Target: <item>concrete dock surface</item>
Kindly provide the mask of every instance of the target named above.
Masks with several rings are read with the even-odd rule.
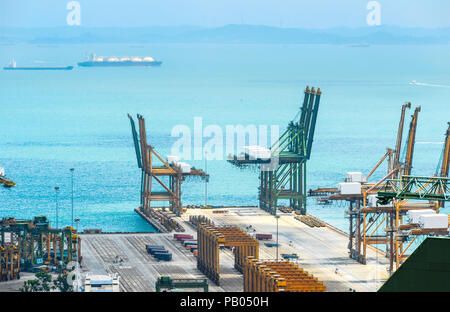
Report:
[[[173,237],[173,233],[136,233],[124,234],[90,234],[82,235],[82,271],[84,275],[88,273],[94,274],[117,273],[120,277],[121,291],[155,291],[155,282],[160,275],[168,275],[174,278],[206,278],[204,274],[198,270],[196,258],[177,241]],[[296,253],[300,258],[294,262],[325,283],[328,291],[358,291],[372,292],[377,290],[388,277],[388,259],[381,253],[376,252],[374,248],[368,248],[367,264],[363,265],[348,257],[348,238],[346,234],[331,227],[310,227],[294,218],[293,214],[280,213],[279,226],[279,253]],[[176,218],[186,230],[185,234],[192,234],[196,239],[196,231],[188,222],[190,215],[205,215],[217,225],[236,225],[246,229],[250,224],[249,232],[270,233],[274,236],[270,242],[276,242],[276,218],[257,207],[243,207],[241,208],[224,208],[215,210],[225,210],[225,213],[213,213],[212,209],[188,209],[182,216]],[[208,280],[210,292],[233,291],[243,291],[243,277],[234,267],[234,256],[229,249],[220,249],[220,286],[216,286],[212,281]],[[145,251],[145,244],[164,245],[173,255],[172,261],[157,261]],[[260,241],[260,259],[276,259],[276,247],[268,247],[264,245],[265,241]]]

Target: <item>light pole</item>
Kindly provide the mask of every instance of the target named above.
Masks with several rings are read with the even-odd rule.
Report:
[[[71,192],[72,190],[71,199],[71,225],[73,229],[73,225],[74,219],[73,220],[74,215],[74,190],[73,186],[74,186],[73,180],[74,176],[74,168],[72,168],[70,169],[71,173]]]
[[[58,229],[58,195],[59,187],[57,186],[54,187],[55,191],[55,197],[56,213],[56,229]]]
[[[278,220],[280,217],[279,215],[275,215],[276,221],[276,261],[278,261]]]
[[[206,177],[205,182],[205,210],[207,207],[207,189],[208,177]],[[204,153],[205,155],[205,174],[207,174],[207,153],[206,149]]]
[[[76,218],[78,219],[75,219],[76,225],[77,245],[76,243],[76,260],[77,258],[76,265],[76,292],[79,292],[79,287],[80,283],[79,276],[79,252],[78,254],[79,246],[79,231],[78,233],[79,223],[80,219]]]

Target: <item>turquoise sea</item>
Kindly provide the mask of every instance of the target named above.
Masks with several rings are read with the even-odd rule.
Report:
[[[18,185],[11,189],[0,188],[0,217],[30,218],[36,215],[46,215],[55,223],[55,186],[59,186],[59,225],[70,225],[71,175],[69,169],[74,168],[74,196],[75,216],[81,219],[80,228],[101,228],[105,231],[154,231],[132,210],[139,205],[140,172],[137,166],[127,113],[139,113],[146,117],[148,140],[162,156],[167,155],[176,139],[171,137],[171,130],[176,125],[183,124],[193,128],[193,117],[203,117],[203,125],[218,125],[224,129],[226,125],[278,125],[283,129],[299,110],[306,85],[319,87],[323,90],[311,160],[308,164],[308,187],[333,186],[342,181],[347,171],[362,171],[367,174],[389,147],[394,147],[401,106],[406,101],[422,106],[417,133],[413,173],[419,175],[433,175],[438,162],[447,125],[450,120],[450,45],[416,46],[373,46],[362,48],[334,45],[310,45],[178,44],[25,45],[1,45],[0,60],[5,65],[14,58],[19,65],[73,65],[83,60],[86,52],[94,52],[98,55],[150,55],[164,62],[160,68],[75,68],[71,71],[0,71],[0,165]],[[258,172],[237,169],[223,160],[209,160],[207,164],[210,177],[208,188],[208,203],[214,205],[257,205]],[[348,220],[344,218],[345,204],[319,206],[312,197],[308,204],[308,212],[347,232]],[[204,204],[204,183],[196,180],[184,182],[183,204]],[[196,167],[204,167],[204,160],[188,161]],[[381,178],[387,170],[383,167],[374,177]],[[410,85],[412,79],[424,85]],[[409,125],[409,112],[405,127]]]

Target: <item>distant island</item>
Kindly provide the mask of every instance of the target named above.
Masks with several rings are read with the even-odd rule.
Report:
[[[35,28],[15,28],[5,27],[1,28],[0,43],[5,44],[27,43],[36,44],[68,44],[91,43],[132,43],[136,44],[147,43],[222,43],[245,44],[335,44],[351,46],[363,45],[424,44],[450,44],[450,28],[404,28],[393,26],[384,26],[353,28],[344,27],[324,29],[313,29],[285,28],[255,25],[243,25],[229,25],[213,28],[209,28],[193,26],[162,26],[127,28],[107,27],[102,28],[94,27],[73,27]]]

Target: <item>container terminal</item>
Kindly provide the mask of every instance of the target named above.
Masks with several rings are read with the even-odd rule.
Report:
[[[405,139],[403,130],[407,111],[412,106],[409,102],[402,106],[395,148],[388,148],[376,165],[365,174],[358,172],[343,173],[343,181],[336,181],[336,187],[325,187],[307,191],[306,166],[312,154],[315,126],[318,120],[322,90],[306,87],[302,106],[278,141],[271,146],[244,146],[242,154],[228,156],[230,165],[246,168],[260,168],[259,207],[234,207],[184,206],[182,202],[182,184],[194,178],[208,180],[211,174],[187,164],[174,155],[161,156],[148,141],[144,116],[137,114],[138,128],[132,116],[128,114],[138,167],[141,171],[140,202],[135,212],[158,229],[158,233],[102,233],[101,229],[78,231],[71,227],[62,229],[52,228],[45,216],[38,216],[31,220],[4,218],[0,224],[1,236],[1,252],[0,291],[17,291],[18,277],[29,278],[31,274],[44,268],[50,271],[63,272],[73,262],[77,263],[76,289],[83,291],[116,291],[133,292],[160,291],[263,292],[358,292],[431,290],[449,291],[450,259],[449,216],[440,212],[450,198],[450,122],[444,135],[445,141],[436,172],[427,176],[414,176],[412,170],[415,140],[420,107],[415,108]],[[348,234],[307,213],[307,195],[317,198],[319,203],[328,204],[339,201],[347,205]],[[373,180],[374,172],[386,167],[387,171],[382,180]],[[160,202],[169,203],[169,207],[161,207]]]

